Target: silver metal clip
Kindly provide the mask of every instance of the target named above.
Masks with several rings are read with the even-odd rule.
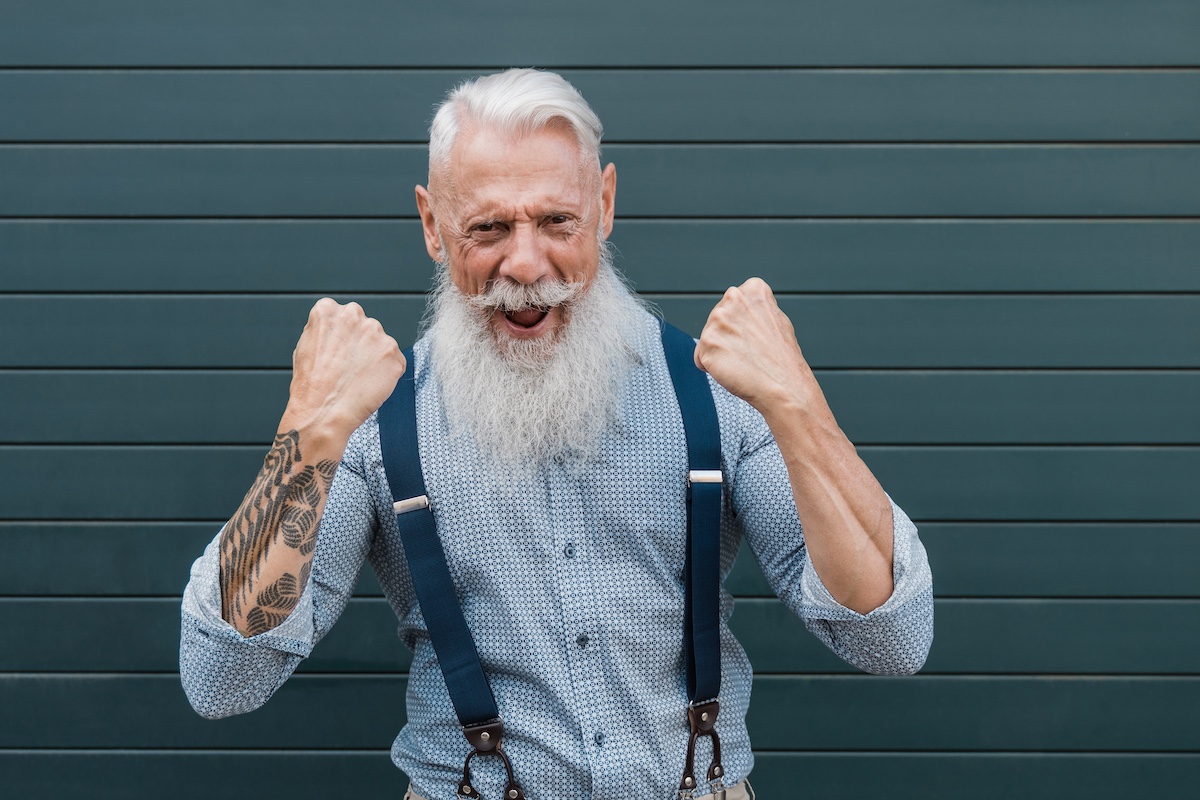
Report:
[[[690,470],[688,474],[688,484],[699,483],[723,483],[723,475],[721,470]]]
[[[430,507],[430,503],[427,494],[395,502],[393,506],[394,513],[398,515],[412,511]]]

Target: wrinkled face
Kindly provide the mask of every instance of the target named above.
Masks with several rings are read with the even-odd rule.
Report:
[[[461,129],[452,148],[448,174],[431,176],[429,191],[418,185],[416,193],[428,253],[435,260],[447,259],[453,283],[467,296],[479,295],[491,282],[508,280],[528,286],[540,281],[589,282],[598,271],[600,240],[611,233],[616,172],[610,163],[602,173],[590,162],[585,163],[573,133],[566,125],[553,125],[522,137],[476,127]],[[554,336],[566,320],[563,305],[507,311],[498,309],[488,312],[494,336],[524,339]]]

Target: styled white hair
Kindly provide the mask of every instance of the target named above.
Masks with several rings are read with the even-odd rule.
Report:
[[[560,121],[568,125],[575,135],[585,162],[589,160],[599,169],[601,141],[603,130],[600,120],[575,87],[556,73],[531,69],[511,69],[504,72],[485,76],[464,82],[453,89],[437,110],[430,127],[429,160],[429,178],[448,169],[451,150],[459,131],[467,124],[518,134],[528,134]]]

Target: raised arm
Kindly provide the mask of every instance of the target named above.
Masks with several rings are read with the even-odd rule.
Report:
[[[296,607],[309,577],[318,528],[333,477],[350,436],[389,396],[407,366],[396,342],[354,302],[343,306],[325,297],[314,306],[293,355],[293,375],[288,402],[271,449],[256,480],[222,534],[220,542],[220,578],[223,617],[246,638],[276,628]]]
[[[825,587],[838,603],[860,614],[867,614],[887,601],[893,590],[893,509],[887,496],[838,425],[797,343],[792,324],[779,308],[769,287],[760,279],[751,279],[741,286],[729,289],[710,315],[696,350],[696,363],[728,391],[752,405],[766,420],[785,462],[811,561]]]

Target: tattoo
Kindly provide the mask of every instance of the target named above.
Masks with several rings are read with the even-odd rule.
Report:
[[[222,598],[224,617],[236,626],[243,619],[250,635],[264,632],[278,626],[296,606],[309,577],[311,561],[305,563],[299,574],[285,573],[269,585],[260,588],[257,584],[271,547],[278,544],[295,550],[304,556],[311,556],[315,549],[319,518],[318,511],[327,494],[337,467],[337,461],[327,460],[292,471],[302,460],[299,445],[299,433],[294,430],[277,436],[254,485],[227,526],[220,542]]]

